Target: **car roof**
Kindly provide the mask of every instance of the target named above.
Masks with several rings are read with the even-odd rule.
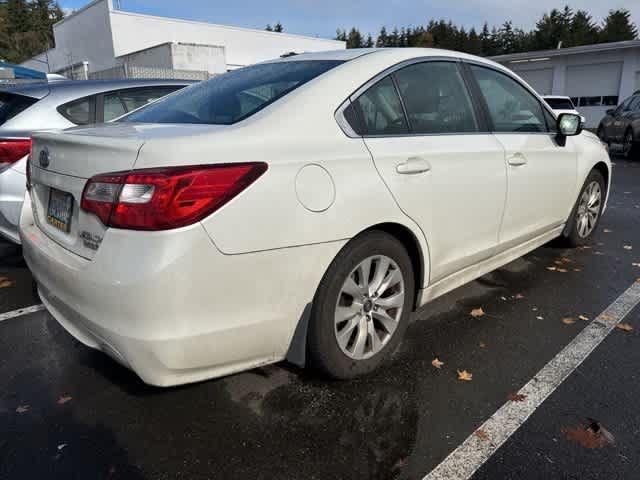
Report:
[[[570,97],[569,96],[555,95],[543,95],[543,98],[546,99],[570,99]]]
[[[80,97],[104,91],[114,90],[126,88],[152,86],[161,86],[165,85],[169,86],[182,85],[187,86],[198,82],[189,80],[66,80],[62,81],[34,83],[26,84],[3,89],[1,91],[23,95],[41,99],[51,93],[58,93],[64,95],[74,94]]]

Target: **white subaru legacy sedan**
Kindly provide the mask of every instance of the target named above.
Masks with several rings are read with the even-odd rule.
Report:
[[[24,255],[36,278],[43,303],[64,328],[87,346],[101,350],[134,371],[148,384],[167,386],[203,380],[286,359],[338,378],[351,378],[374,370],[397,349],[413,309],[558,237],[575,246],[589,241],[605,208],[612,173],[607,151],[595,135],[582,131],[578,115],[556,115],[528,85],[501,65],[465,54],[432,49],[382,49],[303,54],[239,69],[173,94],[112,124],[34,135],[27,194],[20,224]]]

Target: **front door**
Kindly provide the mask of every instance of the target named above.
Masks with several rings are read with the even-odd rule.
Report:
[[[567,140],[564,145],[556,138],[554,117],[530,91],[512,77],[493,69],[471,64],[470,70],[476,80],[485,103],[496,139],[503,145],[506,155],[505,161],[508,174],[508,193],[503,223],[500,234],[500,247],[504,250],[533,238],[567,222],[574,201],[577,170],[577,155],[572,141]]]

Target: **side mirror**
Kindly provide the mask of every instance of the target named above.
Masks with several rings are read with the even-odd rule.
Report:
[[[560,135],[565,137],[579,135],[582,131],[582,120],[580,116],[576,114],[570,113],[563,113],[558,116],[557,123],[557,129]]]
[[[615,109],[607,109],[605,113],[607,114],[605,115],[610,115],[610,116],[614,115],[615,111]]]

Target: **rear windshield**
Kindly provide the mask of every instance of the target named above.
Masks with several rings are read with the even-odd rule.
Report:
[[[554,98],[545,98],[545,100],[550,107],[555,110],[572,110],[575,108],[570,99]]]
[[[196,85],[169,96],[135,112],[121,120],[128,122],[162,123],[215,124],[232,124],[248,117],[309,81],[344,62],[341,61],[316,60],[301,60],[254,65],[226,73],[210,80]]]
[[[21,95],[14,94],[6,92],[0,92],[0,125],[4,124],[8,120],[20,113],[38,101],[38,99]]]

